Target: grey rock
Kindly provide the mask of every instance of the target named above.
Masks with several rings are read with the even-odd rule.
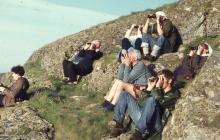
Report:
[[[52,140],[54,136],[54,130],[53,125],[48,122],[44,119],[40,118],[35,112],[29,108],[27,103],[18,103],[15,107],[3,108],[0,109],[0,140],[21,140],[19,139],[28,140]]]

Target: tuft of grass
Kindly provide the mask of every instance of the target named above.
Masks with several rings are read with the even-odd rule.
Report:
[[[42,69],[41,66],[39,58],[37,61],[33,63],[29,63],[24,66],[25,69],[28,74],[31,74],[35,76],[40,76],[45,74],[46,70]]]

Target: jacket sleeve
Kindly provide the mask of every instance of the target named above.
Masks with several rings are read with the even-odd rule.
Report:
[[[99,51],[97,51],[94,56],[94,60],[98,60],[99,59],[103,56],[103,53]]]
[[[86,51],[83,49],[79,51],[78,55],[79,57],[83,57],[85,55]]]
[[[22,79],[18,79],[20,80],[15,81],[12,85],[4,90],[3,93],[8,97],[14,98],[19,92],[22,88],[23,84],[23,80]]]
[[[131,66],[129,66],[125,65],[124,74],[124,76],[123,81],[129,83],[133,83],[139,76],[143,74],[145,69],[145,65],[144,63],[140,61],[138,64],[135,64],[137,65],[132,68],[134,69],[131,69]]]
[[[195,56],[192,63],[194,69],[194,73],[195,71],[197,73],[200,68],[201,70],[201,68],[204,64],[207,59],[207,57],[205,56],[195,55]]]
[[[155,99],[159,101],[163,98],[163,94],[162,89],[156,88],[153,90],[152,89],[151,96],[155,97]]]

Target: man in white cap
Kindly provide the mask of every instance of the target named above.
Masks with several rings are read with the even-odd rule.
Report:
[[[177,31],[175,27],[173,25],[171,21],[167,18],[166,14],[162,11],[159,11],[152,15],[148,15],[148,17],[145,25],[143,29],[143,36],[142,41],[143,52],[146,60],[155,61],[156,59],[160,54],[173,52],[174,50],[174,46],[176,45],[177,35]],[[153,26],[149,26],[149,23],[150,19],[156,19],[156,24]],[[153,37],[152,34],[155,33],[157,34],[157,37]]]

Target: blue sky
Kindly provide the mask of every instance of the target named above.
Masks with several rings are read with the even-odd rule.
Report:
[[[96,25],[96,24],[112,20],[117,18],[120,16],[129,14],[134,11],[141,11],[150,8],[154,8],[166,3],[174,2],[176,0],[154,0],[153,2],[150,0],[136,0],[138,1],[130,0],[0,0],[0,54],[0,72],[4,72],[9,71],[12,66],[19,64],[24,64],[33,52],[44,45],[64,36],[78,32],[83,29]]]

